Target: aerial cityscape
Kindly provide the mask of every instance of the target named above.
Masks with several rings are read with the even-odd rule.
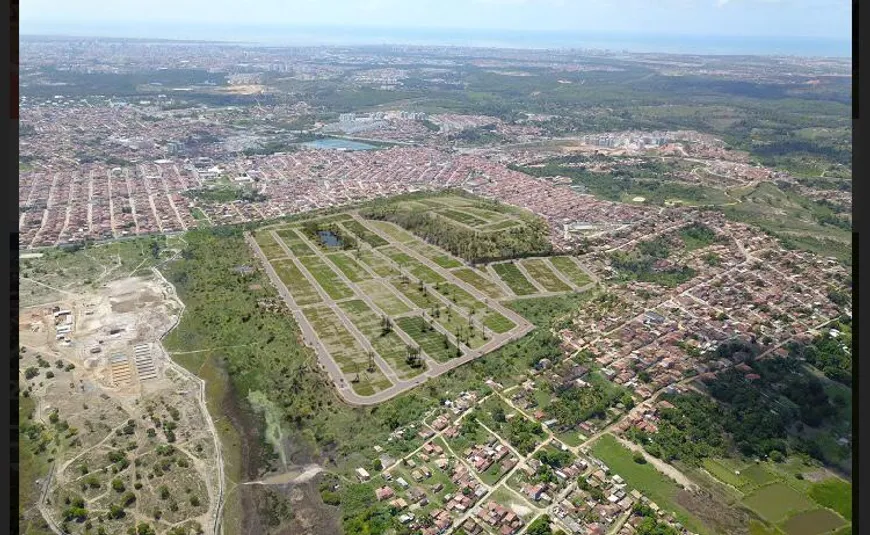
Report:
[[[107,25],[89,35],[71,13],[63,31],[22,32],[19,49],[18,531],[27,534],[711,535],[847,535],[858,526],[852,511],[852,60],[824,53],[660,51],[646,38],[622,49],[529,44],[517,26],[481,28],[492,45],[456,44],[471,29],[457,29],[450,41],[433,29],[418,36],[361,29],[343,42],[287,44],[275,32],[258,43],[220,36],[228,7],[215,7],[214,36],[203,38],[209,23],[187,37]],[[469,3],[468,18],[503,9],[501,21],[524,17],[563,40],[571,29],[554,23],[576,8],[494,1]],[[724,32],[744,19],[746,8],[721,1],[697,17],[699,28],[721,15]],[[334,2],[336,25],[382,13],[392,2],[360,8]],[[299,5],[299,20],[315,25],[334,15]],[[239,16],[239,34],[268,3]],[[423,1],[436,27],[450,17]],[[818,31],[836,26],[836,14],[819,20]]]

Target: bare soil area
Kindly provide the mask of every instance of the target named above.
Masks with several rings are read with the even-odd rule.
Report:
[[[160,345],[160,337],[177,322],[182,307],[164,281],[152,276],[124,278],[83,294],[65,293],[60,301],[19,311],[20,358],[19,369],[21,392],[35,401],[31,423],[41,427],[45,452],[53,469],[50,477],[38,483],[43,499],[39,507],[54,531],[72,533],[96,532],[98,524],[111,533],[122,533],[132,526],[146,521],[160,534],[182,525],[194,532],[212,533],[220,489],[215,441],[200,401],[200,383],[179,371]]]

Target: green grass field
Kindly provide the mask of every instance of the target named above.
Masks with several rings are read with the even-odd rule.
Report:
[[[358,285],[359,289],[367,295],[375,304],[379,308],[387,315],[393,316],[405,313],[411,310],[409,306],[399,298],[388,288],[384,282],[377,280],[362,281]]]
[[[832,509],[848,520],[852,521],[852,485],[848,482],[833,478],[825,481],[813,484],[809,492],[810,497],[822,506]]]
[[[551,257],[549,260],[554,267],[566,278],[574,283],[577,287],[582,287],[591,282],[590,277],[569,257]]]
[[[354,296],[354,293],[324,261],[317,257],[302,257],[299,260],[307,270],[316,280],[323,290],[333,299],[337,300]]]
[[[349,219],[341,223],[342,227],[354,234],[361,240],[373,247],[377,247],[388,244],[388,242],[372,231],[364,226],[356,220]]]
[[[760,487],[769,483],[776,481],[778,478],[768,470],[762,464],[754,464],[751,465],[741,472],[740,476],[745,480],[757,487]]]
[[[413,257],[401,251],[394,246],[390,245],[379,249],[378,250],[395,262],[402,268],[409,272],[418,279],[431,284],[442,282],[446,279],[439,274]]]
[[[347,252],[328,254],[327,258],[340,269],[343,274],[352,282],[359,282],[364,280],[371,279],[371,275]]]
[[[458,356],[456,347],[442,334],[434,330],[424,331],[424,321],[421,317],[415,316],[400,318],[396,321],[397,325],[407,334],[416,341],[424,353],[425,353],[435,360],[441,362],[446,362]]]
[[[266,258],[271,261],[278,258],[287,257],[287,255],[283,248],[276,242],[268,231],[256,233],[254,236],[255,241],[256,241]]]
[[[392,223],[384,221],[367,221],[366,224],[386,234],[396,241],[403,243],[408,243],[417,241],[417,238],[412,234],[398,226]]]
[[[740,475],[736,474],[734,470],[725,466],[718,460],[710,458],[705,458],[702,463],[704,469],[717,479],[727,484],[739,489],[745,486],[748,482]]]
[[[544,288],[550,292],[566,292],[571,290],[571,287],[559,279],[544,259],[526,259],[521,262],[523,266],[532,277]]]
[[[291,259],[286,259],[271,263],[273,268],[290,293],[297,305],[302,306],[321,302],[321,298],[319,294],[316,290],[309,282]]]
[[[484,317],[483,323],[485,327],[499,334],[507,332],[516,327],[515,323],[501,314],[493,310],[488,310]]]
[[[295,255],[299,257],[315,255],[315,251],[311,249],[293,229],[282,229],[277,231],[279,237],[292,252]]]
[[[443,307],[443,303],[437,298],[432,295],[429,290],[425,289],[421,291],[418,284],[410,283],[405,283],[400,280],[395,279],[390,281],[393,287],[399,292],[410,300],[419,308],[427,310],[432,308],[437,305]]]
[[[455,305],[464,309],[469,312],[473,311],[480,312],[487,308],[484,304],[462,288],[452,283],[443,283],[438,286],[436,284],[436,290]]]
[[[504,281],[515,295],[522,296],[538,293],[537,289],[519,270],[513,263],[508,262],[506,263],[493,264],[493,268],[500,278]]]
[[[317,306],[303,310],[304,315],[317,333],[319,338],[339,367],[356,393],[360,395],[370,395],[390,387],[391,383],[376,366],[368,371],[368,358],[364,349],[347,329],[333,310],[326,306]],[[359,383],[352,383],[357,374],[361,377]]]
[[[437,211],[438,214],[453,221],[472,227],[478,227],[489,223],[489,221],[478,217],[467,212],[449,208],[445,208]]]
[[[778,523],[793,514],[811,509],[815,506],[807,497],[784,484],[779,482],[762,487],[744,499],[743,503],[749,508],[759,514],[762,518],[771,523]]]
[[[414,377],[425,371],[426,367],[414,368],[407,364],[406,359],[407,352],[406,345],[395,332],[383,333],[381,325],[381,316],[377,315],[363,300],[353,300],[340,303],[340,307],[347,313],[348,317],[359,330],[364,334],[378,354],[387,361],[400,378],[407,379]]]
[[[441,267],[447,269],[459,267],[463,264],[443,251],[421,241],[414,241],[407,244],[412,250],[436,263]]]
[[[468,268],[457,269],[452,271],[453,275],[472,286],[479,291],[492,299],[503,299],[505,295],[498,285],[476,270]]]
[[[797,514],[791,517],[781,525],[783,531],[788,535],[821,535],[835,532],[846,524],[842,518],[830,511],[825,509],[818,509]]]
[[[702,523],[677,503],[676,496],[680,489],[675,482],[657,470],[650,464],[638,464],[633,459],[633,453],[623,446],[611,435],[605,434],[595,442],[591,450],[593,455],[602,461],[610,468],[612,472],[621,476],[631,488],[635,488],[648,497],[659,506],[675,512],[678,519],[686,526],[694,531],[704,533],[710,532]]]
[[[380,277],[389,277],[398,274],[398,272],[387,259],[375,251],[369,250],[360,251],[358,258],[360,262],[366,265]]]

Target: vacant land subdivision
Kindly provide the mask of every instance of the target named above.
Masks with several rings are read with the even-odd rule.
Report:
[[[254,247],[274,285],[279,289],[302,327],[306,342],[317,349],[322,363],[346,400],[356,404],[376,403],[497,348],[534,328],[530,323],[501,303],[502,299],[574,291],[587,279],[577,263],[568,258],[568,273],[560,274],[542,258],[525,259],[546,292],[542,292],[511,264],[495,264],[497,272],[505,270],[507,280],[496,280],[485,267],[473,268],[454,255],[390,221],[366,219],[352,211],[276,225],[256,231],[247,243]],[[522,218],[510,209],[450,195],[412,201],[440,214],[444,211],[465,226],[510,222],[521,224]]]

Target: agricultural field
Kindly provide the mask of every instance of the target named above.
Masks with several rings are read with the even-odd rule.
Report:
[[[499,263],[492,266],[496,273],[512,292],[518,296],[524,296],[539,293],[537,289],[513,263]]]
[[[741,503],[765,521],[766,525],[759,524],[757,529],[772,533],[779,533],[803,535],[820,535],[833,532],[849,524],[852,517],[852,491],[851,484],[831,474],[825,469],[798,457],[790,457],[780,462],[756,462],[731,458],[705,459],[702,464],[704,470],[718,480],[737,490]]]
[[[694,531],[700,533],[711,533],[716,532],[709,527],[703,524],[694,513],[689,511],[677,500],[680,489],[676,482],[660,472],[650,464],[639,464],[634,461],[632,452],[619,443],[613,436],[606,434],[594,442],[591,450],[591,454],[602,461],[615,473],[620,475],[630,487],[638,490],[658,505],[676,513],[677,518],[685,525]]]
[[[521,264],[533,279],[534,278],[547,292],[566,292],[571,290],[571,287],[562,281],[553,271],[544,259],[524,259]]]
[[[811,500],[783,483],[773,483],[761,488],[744,499],[743,503],[768,522],[775,524],[794,514],[812,509],[814,505]]]

